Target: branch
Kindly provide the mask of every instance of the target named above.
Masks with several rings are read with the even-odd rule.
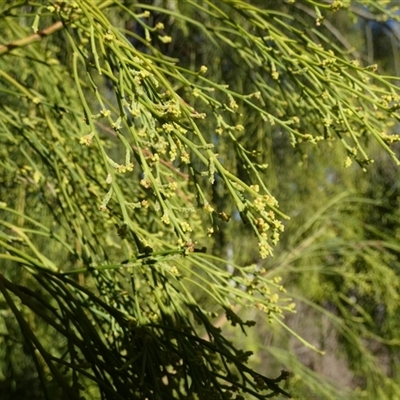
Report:
[[[29,36],[12,42],[4,45],[0,45],[0,56],[9,52],[16,48],[20,48],[24,47],[41,40],[43,38],[52,34],[57,31],[62,29],[63,24],[60,20],[52,25],[42,30],[40,30],[36,33]]]
[[[354,47],[346,38],[333,24],[324,19],[323,26],[328,29],[333,36],[345,47],[347,51],[351,52],[357,59],[361,59],[362,57],[361,53],[354,48]],[[316,13],[308,7],[298,3],[294,5],[297,9],[301,10],[316,20],[317,16]]]
[[[190,179],[189,178],[189,175],[182,172],[177,169],[172,163],[162,159],[158,161],[174,172],[182,177],[186,180]],[[117,136],[114,130],[104,125],[97,121],[95,121],[95,124],[101,128],[103,130],[115,137],[117,137]],[[150,157],[154,156],[152,152],[146,149],[140,149],[143,153],[145,155]],[[136,146],[132,145],[132,147],[137,153],[139,150]]]
[[[24,47],[41,40],[41,39],[54,33],[62,29],[64,25],[62,21],[58,21],[52,25],[29,36],[15,41],[5,45],[0,45],[0,56],[9,52],[16,48],[20,48]],[[98,9],[101,10],[106,8],[114,3],[114,0],[104,0],[103,3],[97,5]],[[75,20],[78,16],[73,16],[70,20],[70,22]]]

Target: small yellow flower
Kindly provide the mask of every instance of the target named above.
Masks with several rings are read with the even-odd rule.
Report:
[[[179,275],[179,272],[176,266],[171,266],[169,270],[169,271],[171,274],[176,276]]]
[[[113,33],[109,31],[108,33],[103,36],[103,40],[107,42],[112,42],[114,39],[115,38],[113,34],[111,34]]]
[[[171,150],[169,152],[169,158],[171,162],[175,160],[177,156],[177,154],[176,147],[171,147]]]
[[[182,151],[181,154],[181,161],[186,164],[189,164],[190,162],[190,158],[189,154],[185,151]]]
[[[100,111],[101,116],[104,117],[109,117],[111,115],[111,111],[106,109],[104,109]]]
[[[273,71],[271,74],[271,75],[274,80],[278,80],[279,78],[279,73],[277,71]]]
[[[209,213],[215,212],[214,211],[214,209],[208,202],[204,204],[204,210],[208,212]]]
[[[203,65],[200,67],[200,74],[204,74],[207,73],[208,69],[207,66]]]
[[[149,207],[149,203],[148,201],[144,199],[143,201],[142,199],[141,205],[143,208],[147,208]]]
[[[177,182],[173,181],[175,182],[170,182],[168,185],[169,189],[173,191],[176,191],[178,187],[178,186]]]
[[[265,208],[265,204],[262,197],[260,196],[254,200],[254,207],[259,211],[263,211]]]
[[[259,243],[258,242],[259,249],[259,253],[261,258],[264,259],[268,257],[268,256],[272,254],[271,248],[267,242],[263,241]]]
[[[283,277],[277,276],[276,275],[273,279],[274,284],[275,283],[277,283],[281,282],[282,278]]]
[[[183,222],[180,223],[180,224],[182,228],[183,232],[192,232],[192,229],[188,222],[183,221]]]
[[[170,36],[159,36],[159,40],[164,43],[167,44],[167,43],[171,43],[172,41],[172,37]]]
[[[130,109],[130,113],[134,119],[135,118],[136,118],[140,116],[141,112],[139,108],[133,108],[135,109]]]
[[[259,191],[259,185],[257,184],[255,185],[251,185],[250,188],[256,192],[258,193]]]
[[[230,102],[230,108],[234,110],[238,109],[239,106],[238,105],[234,99],[233,98]]]
[[[149,179],[142,179],[140,182],[140,183],[143,187],[147,189],[151,187],[151,183]]]
[[[197,98],[198,97],[200,96],[201,92],[199,89],[195,88],[196,89],[193,89],[192,93],[193,97]]]
[[[275,293],[271,295],[269,300],[270,300],[271,303],[277,303],[279,300],[279,295],[276,293]]]
[[[297,124],[300,123],[300,120],[298,116],[293,116],[292,118],[293,122]]]
[[[91,145],[93,140],[94,134],[94,132],[91,133],[80,138],[79,142],[84,145],[89,146]]]
[[[268,310],[267,306],[263,305],[265,304],[260,303],[256,303],[255,305],[257,309],[261,310],[259,311],[267,312]]]
[[[159,161],[160,159],[159,155],[156,153],[151,157],[151,161],[154,162],[154,163]]]
[[[352,164],[352,159],[348,156],[346,159],[344,164],[345,168],[349,168]]]
[[[174,129],[174,126],[172,124],[168,123],[164,123],[162,126],[162,127],[167,133],[171,133]]]
[[[169,217],[168,214],[164,213],[162,217],[161,216],[161,220],[164,224],[169,225],[171,222]]]

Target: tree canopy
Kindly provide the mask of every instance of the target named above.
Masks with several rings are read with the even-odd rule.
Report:
[[[26,0],[0,4],[0,50],[0,252],[1,332],[0,390],[23,398],[30,386],[34,398],[103,399],[231,399],[303,396],[308,392],[330,400],[344,391],[334,384],[320,385],[316,376],[297,359],[290,339],[316,353],[330,350],[296,326],[296,318],[306,318],[312,309],[335,333],[335,342],[346,354],[346,372],[358,382],[345,395],[360,398],[396,399],[399,392],[397,360],[399,295],[398,141],[400,93],[396,71],[371,51],[371,43],[359,32],[380,28],[393,40],[399,18],[397,9],[381,1],[359,2],[334,1],[154,0],[56,0],[41,2]],[[267,335],[271,345],[258,345]],[[388,68],[381,74],[379,60]]]

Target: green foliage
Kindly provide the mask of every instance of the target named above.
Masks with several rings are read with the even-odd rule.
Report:
[[[14,393],[17,381],[34,382],[32,398],[170,399],[175,398],[265,398],[280,395],[311,390],[328,399],[336,395],[335,387],[318,388],[318,379],[281,349],[287,339],[284,329],[309,348],[314,348],[283,322],[283,315],[294,312],[293,298],[329,316],[352,362],[348,367],[366,379],[359,387],[368,394],[379,395],[379,380],[388,379],[387,399],[397,391],[395,376],[377,370],[373,353],[366,351],[365,340],[376,340],[391,351],[399,343],[393,336],[398,327],[398,245],[389,238],[387,226],[379,223],[374,207],[387,207],[387,216],[395,206],[364,192],[371,200],[343,196],[327,179],[327,168],[334,168],[346,191],[356,188],[360,169],[366,170],[376,153],[379,166],[383,162],[378,149],[398,165],[395,149],[400,94],[395,77],[378,75],[376,65],[362,65],[325,17],[333,20],[339,11],[346,22],[361,10],[341,3],[222,0],[148,1],[144,3],[110,0],[94,2],[58,0],[39,4],[33,1],[0,5],[0,24],[4,44],[0,46],[1,103],[0,108],[0,244],[1,340],[5,345],[0,388]],[[237,347],[225,322],[245,333],[259,320],[262,327],[264,315],[281,348],[266,348],[281,364],[274,369],[248,363],[251,351]],[[393,10],[384,10],[378,2],[371,2],[369,13],[396,17]],[[386,313],[379,325],[373,315],[376,304],[382,304]],[[276,373],[282,363],[293,369],[295,380],[285,371]],[[397,228],[399,219],[394,213],[389,222]],[[322,186],[321,197],[312,196]],[[334,306],[334,311],[324,310],[327,304]],[[278,244],[286,226],[289,231]]]

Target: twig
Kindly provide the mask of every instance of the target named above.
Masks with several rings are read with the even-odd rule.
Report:
[[[43,38],[52,34],[57,31],[62,29],[63,24],[60,20],[52,25],[29,36],[21,39],[16,40],[8,44],[0,45],[0,56],[9,52],[16,48],[20,48],[24,47],[41,40]]]
[[[52,25],[33,34],[27,37],[20,39],[14,41],[8,44],[0,45],[0,56],[9,52],[16,48],[20,48],[24,47],[41,40],[43,38],[49,36],[54,33],[62,29],[64,25],[64,21],[58,21]],[[97,5],[98,9],[101,10],[113,4],[113,0],[104,0],[104,2]],[[77,19],[79,16],[75,15],[68,20],[71,22]]]
[[[354,47],[338,29],[333,26],[333,24],[326,20],[324,20],[323,25],[323,26],[327,28],[333,36],[335,36],[338,41],[350,52],[357,58],[360,59],[361,57],[361,53],[354,48]],[[301,10],[307,14],[315,19],[317,18],[316,13],[311,9],[301,4],[296,4],[295,7]]]
[[[171,163],[162,159],[158,160],[164,165],[175,173],[187,180],[189,179],[189,175],[184,173],[180,171]],[[95,121],[95,124],[101,128],[103,130],[115,137],[117,137],[117,136],[113,129],[110,128],[104,125],[97,121]],[[141,150],[145,156],[152,157],[153,153],[150,151],[146,149],[141,149]],[[137,153],[139,150],[136,146],[132,145],[132,147]]]

